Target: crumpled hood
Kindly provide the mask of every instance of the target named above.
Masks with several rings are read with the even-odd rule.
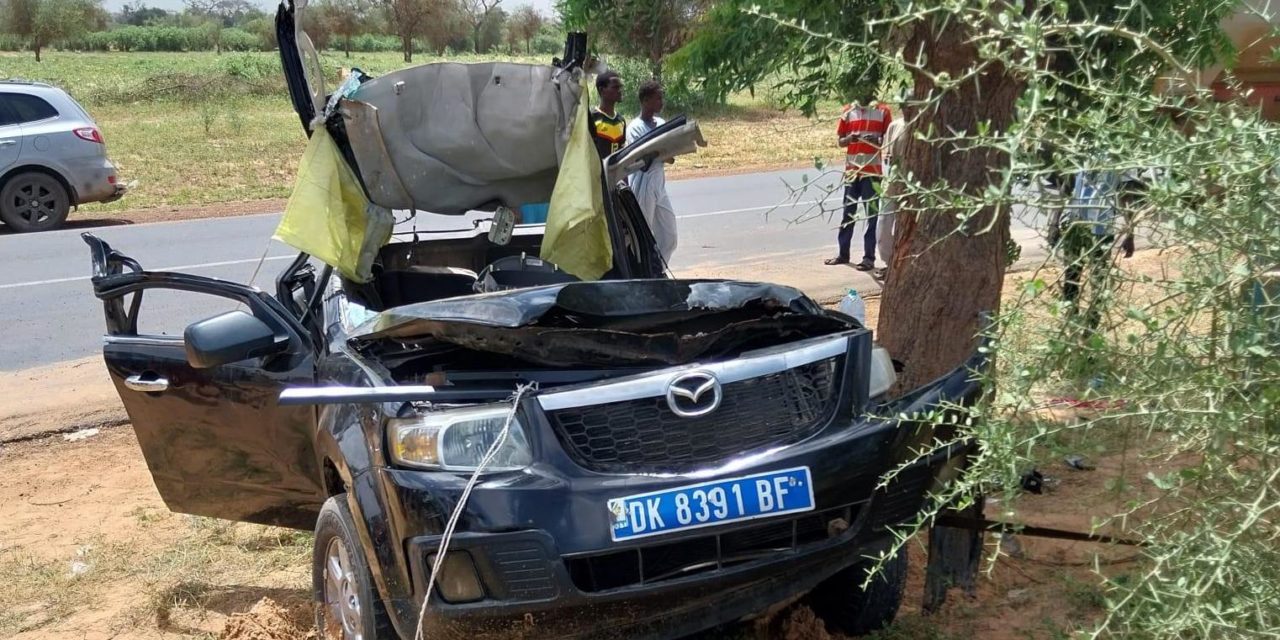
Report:
[[[795,288],[767,284],[716,280],[633,280],[582,282],[454,298],[397,307],[380,313],[353,331],[352,340],[358,347],[386,340],[409,344],[444,342],[480,351],[505,354],[548,366],[602,366],[687,363],[697,359],[729,355],[737,351],[857,328],[856,320],[828,312]]]

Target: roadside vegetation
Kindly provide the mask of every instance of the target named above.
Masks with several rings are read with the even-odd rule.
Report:
[[[129,196],[113,204],[84,207],[86,214],[157,207],[176,207],[288,197],[306,139],[289,104],[276,52],[212,53],[84,53],[51,51],[38,64],[30,54],[0,53],[1,75],[43,81],[63,87],[85,106],[102,128],[110,154],[125,181],[137,181]],[[770,95],[762,92],[753,97],[744,91],[721,104],[701,104],[687,110],[699,120],[710,145],[673,171],[674,175],[813,164],[815,156],[828,159],[838,151],[831,145],[829,121],[814,121],[793,112],[783,114]],[[376,75],[406,67],[399,53],[352,53],[351,58],[329,50],[320,56],[328,78],[336,85],[340,69],[356,67]],[[499,59],[545,63],[551,56],[468,54],[415,56],[415,64],[441,60],[468,62]],[[645,76],[635,66],[620,63],[633,90]],[[828,114],[833,121],[837,105],[831,102]]]
[[[1078,621],[1073,631],[1092,638],[1275,638],[1280,627],[1280,417],[1280,210],[1274,197],[1280,187],[1280,129],[1264,119],[1247,83],[1230,69],[1237,50],[1220,26],[1228,19],[1258,19],[1258,3],[1194,0],[1173,4],[1122,5],[1104,1],[1007,3],[952,0],[918,3],[862,1],[864,20],[828,15],[808,2],[777,0],[762,7],[746,2],[724,20],[738,21],[734,36],[704,43],[704,62],[747,79],[776,57],[744,62],[739,55],[747,44],[813,54],[815,72],[798,87],[801,99],[831,61],[856,60],[882,94],[904,89],[909,139],[887,190],[898,206],[896,257],[881,297],[876,338],[905,364],[900,380],[909,388],[963,362],[976,347],[993,357],[995,366],[979,372],[989,393],[981,402],[926,417],[924,428],[982,445],[960,481],[937,494],[915,524],[900,530],[902,545],[910,547],[922,532],[954,538],[963,532],[932,526],[936,515],[958,510],[1018,525],[1047,525],[1126,538],[1137,543],[1124,557],[1098,547],[1086,598],[1099,604],[1101,615]],[[1044,229],[1043,215],[1056,211],[1068,221],[1053,257],[1011,293],[1003,259],[1012,219]],[[1031,469],[1063,477],[1065,456],[1103,476],[1114,500],[1041,512],[1027,489]],[[1141,173],[1146,184],[1137,194],[1088,200],[1049,186],[1049,179],[1099,178]],[[1120,255],[1121,240],[1130,233],[1162,254],[1157,272],[1135,270]],[[1197,71],[1225,61],[1219,92],[1198,83]],[[1087,203],[1121,215],[1070,222]],[[997,570],[1014,552],[987,547],[980,553]],[[1119,455],[1120,464],[1078,462],[1100,454]],[[963,567],[964,542],[947,561]],[[1072,300],[1062,294],[1069,279],[1080,286]],[[1081,269],[1074,279],[1063,274],[1062,262]],[[1261,52],[1275,59],[1274,41]],[[1072,512],[1086,519],[1063,523]]]

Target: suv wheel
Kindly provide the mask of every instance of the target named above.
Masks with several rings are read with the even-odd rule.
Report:
[[[68,192],[57,179],[47,174],[38,172],[26,172],[12,176],[0,189],[0,219],[14,232],[30,232],[50,230],[60,226],[67,218],[70,208],[70,198]]]
[[[881,571],[866,589],[862,589],[868,566],[865,562],[847,568],[827,579],[812,590],[808,596],[808,603],[818,617],[822,619],[829,631],[853,636],[864,635],[880,629],[892,622],[902,601],[907,573],[907,550],[904,546],[896,556],[886,562]]]
[[[362,550],[344,493],[328,498],[322,508],[316,525],[313,556],[313,588],[316,605],[316,621],[320,636],[325,640],[372,640],[395,637],[388,616],[373,584],[370,571]]]

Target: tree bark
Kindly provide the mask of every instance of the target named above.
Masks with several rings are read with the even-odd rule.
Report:
[[[41,61],[41,46],[38,42],[34,42],[33,47],[36,61],[39,62]]]
[[[922,608],[925,613],[935,613],[945,604],[949,590],[954,587],[960,587],[969,598],[976,595],[976,576],[983,553],[984,533],[980,530],[971,530],[940,526],[934,526],[929,529],[928,544],[928,556],[926,566]],[[980,500],[962,512],[945,511],[976,520],[983,519],[983,504]]]
[[[402,45],[404,61],[406,63],[412,63],[412,40],[411,36],[408,37],[402,36]]]
[[[905,366],[898,383],[904,390],[918,387],[962,364],[975,348],[981,312],[998,310],[1005,269],[1006,242],[1009,238],[1009,211],[988,206],[964,223],[956,217],[960,210],[922,204],[918,198],[900,198],[894,234],[894,256],[885,285],[877,331],[879,341]],[[980,121],[988,121],[991,131],[1005,131],[1013,119],[1013,108],[1023,85],[998,64],[946,92],[926,107],[909,109],[900,168],[918,184],[930,186],[942,184],[950,191],[979,195],[1008,161],[1006,153],[989,148],[964,149],[965,143],[915,140],[917,132],[930,137],[976,135]],[[895,35],[905,52],[919,52],[929,73],[945,72],[952,78],[963,77],[979,58],[969,27],[953,19],[944,28],[941,22],[920,21]],[[941,93],[927,75],[913,73],[913,100]]]

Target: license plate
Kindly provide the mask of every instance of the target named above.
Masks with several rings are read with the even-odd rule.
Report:
[[[814,510],[813,490],[808,467],[801,467],[703,483],[672,489],[608,500],[612,539],[616,542],[728,523]]]

